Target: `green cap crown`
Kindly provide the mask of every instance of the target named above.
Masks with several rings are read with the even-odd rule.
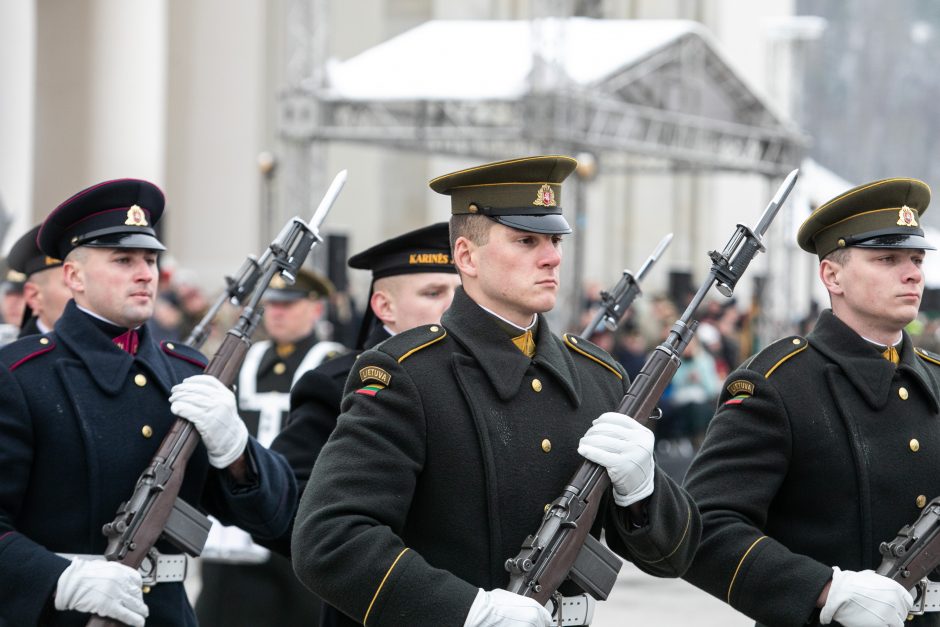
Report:
[[[920,180],[908,178],[890,178],[869,183],[850,189],[818,207],[804,222],[798,231],[797,240],[800,247],[809,252],[814,253],[821,259],[835,250],[852,246],[874,248],[910,248],[935,250],[924,237],[924,232],[919,223],[920,218],[926,210],[930,199],[930,188]]]

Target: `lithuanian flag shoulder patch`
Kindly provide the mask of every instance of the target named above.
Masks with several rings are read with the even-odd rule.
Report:
[[[380,391],[386,387],[381,384],[371,384],[358,389],[355,393],[369,396],[373,397],[377,395],[379,391]]]

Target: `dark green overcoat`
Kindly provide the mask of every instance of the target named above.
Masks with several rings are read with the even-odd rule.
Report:
[[[309,587],[348,616],[346,624],[387,625],[462,625],[478,588],[490,589],[508,584],[504,561],[518,553],[523,539],[537,529],[546,504],[555,499],[582,460],[576,450],[579,439],[598,415],[617,406],[627,387],[626,373],[607,354],[580,338],[552,336],[544,317],[539,320],[534,358],[528,358],[516,348],[494,319],[459,289],[441,324],[425,326],[396,336],[361,355],[351,373],[337,426],[317,461],[299,506],[291,548],[296,572]],[[660,472],[649,505],[649,525],[630,530],[623,512],[610,499],[600,515],[609,545],[648,573],[674,577],[685,571],[698,542],[699,516],[689,496]]]
[[[940,404],[940,364],[936,356],[914,348],[906,332],[898,367],[882,357],[878,351],[826,309],[807,338],[791,337],[774,343],[729,376],[702,448],[692,463],[684,484],[699,506],[703,520],[702,545],[685,578],[765,625],[794,626],[817,623],[816,600],[835,566],[852,570],[875,569],[880,562],[879,543],[893,539],[901,527],[917,518],[925,502],[940,494]],[[938,624],[934,613],[914,624]]]

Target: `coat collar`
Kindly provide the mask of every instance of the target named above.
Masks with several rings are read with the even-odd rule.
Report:
[[[865,340],[827,309],[822,312],[813,331],[807,337],[808,343],[838,365],[855,388],[871,407],[880,408],[885,406],[891,394],[896,369],[909,374],[926,392],[934,412],[940,411],[940,385],[915,353],[910,336],[904,331],[902,337],[901,362],[896,367],[881,356],[877,348]]]
[[[560,383],[577,407],[580,403],[580,383],[571,355],[562,348],[560,340],[553,335],[544,316],[539,315],[535,355],[531,360],[517,348],[508,336],[499,326],[495,318],[486,312],[467,295],[462,287],[458,287],[451,306],[442,317],[442,324],[457,342],[461,344],[480,365],[502,401],[510,400],[520,389],[530,364],[535,364],[549,373]]]
[[[111,340],[94,322],[92,318],[78,309],[74,301],[69,301],[62,316],[55,325],[55,335],[66,347],[72,351],[83,364],[98,386],[108,394],[115,395],[127,384],[131,366],[137,363],[147,369],[167,393],[173,383],[173,375],[165,357],[151,337],[148,326],[144,323],[139,330],[139,346],[137,354],[132,356],[115,345]]]

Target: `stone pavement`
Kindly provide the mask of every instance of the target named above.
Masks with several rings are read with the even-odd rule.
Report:
[[[625,563],[615,587],[607,601],[598,604],[591,627],[637,627],[654,625],[658,627],[752,627],[755,622],[717,599],[684,581],[675,579],[660,579],[645,574],[630,563]]]

